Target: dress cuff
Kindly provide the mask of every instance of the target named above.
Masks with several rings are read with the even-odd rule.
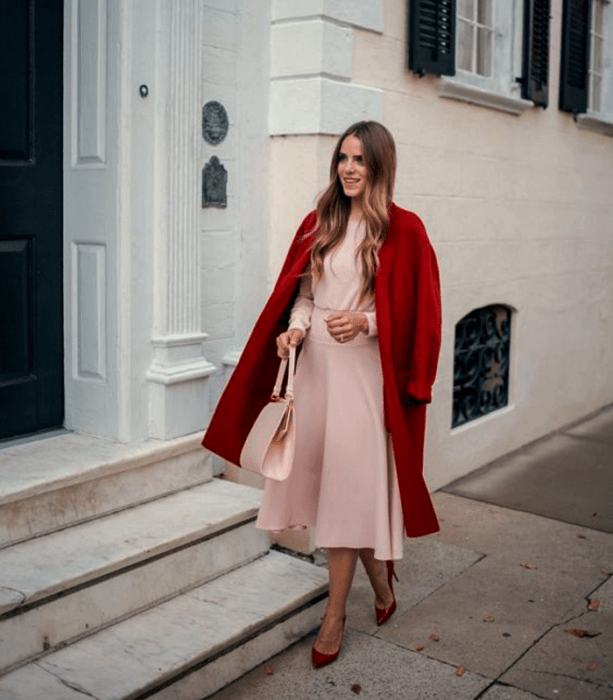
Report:
[[[371,312],[364,312],[367,319],[368,327],[367,336],[371,337],[376,335],[377,337],[378,333],[375,311]]]
[[[306,333],[308,326],[302,321],[298,319],[293,319],[290,323],[288,327],[288,332],[289,330],[293,330],[295,329],[300,330]]]

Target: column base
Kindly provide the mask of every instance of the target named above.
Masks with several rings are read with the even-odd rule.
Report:
[[[162,440],[168,440],[195,432],[203,431],[209,419],[209,377],[217,368],[202,356],[202,341],[207,337],[204,333],[194,336],[159,338],[153,340],[154,349],[154,358],[146,377],[150,383],[149,420],[149,431],[150,437]]]

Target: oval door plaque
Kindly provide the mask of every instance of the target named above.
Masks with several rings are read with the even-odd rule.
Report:
[[[202,135],[206,142],[213,145],[217,145],[225,140],[229,126],[228,114],[222,104],[216,101],[209,101],[203,106],[202,113]]]

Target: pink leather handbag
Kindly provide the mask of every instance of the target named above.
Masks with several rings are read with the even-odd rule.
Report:
[[[249,470],[261,473],[264,477],[281,481],[287,479],[290,474],[293,462],[295,443],[295,429],[293,384],[296,359],[296,346],[290,346],[288,381],[284,398],[280,396],[282,384],[288,364],[288,358],[281,361],[270,402],[261,411],[245,441],[240,457],[240,466]]]

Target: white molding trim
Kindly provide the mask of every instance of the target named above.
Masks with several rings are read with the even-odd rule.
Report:
[[[222,359],[223,366],[235,367],[238,363],[242,354],[243,348],[234,348],[230,350],[226,353]]]
[[[448,98],[475,104],[497,110],[513,114],[517,116],[520,115],[527,109],[534,106],[532,101],[504,95],[470,85],[452,78],[441,76],[439,80],[439,97]]]
[[[575,115],[575,120],[577,124],[578,128],[588,130],[608,136],[613,136],[613,114],[593,112],[589,112]]]
[[[203,342],[210,336],[206,333],[197,333],[195,334],[176,335],[165,337],[153,337],[151,340],[152,344],[157,347],[171,347],[191,345],[198,344]]]
[[[280,23],[286,21],[305,20],[319,18],[331,19],[343,25],[349,25],[381,34],[384,28],[383,13],[384,0],[272,0],[271,7],[271,20],[273,24]]]
[[[190,360],[183,363],[164,364],[160,362],[153,362],[146,374],[147,380],[158,384],[171,385],[196,379],[205,378],[217,371],[217,367],[203,358],[200,359]]]

